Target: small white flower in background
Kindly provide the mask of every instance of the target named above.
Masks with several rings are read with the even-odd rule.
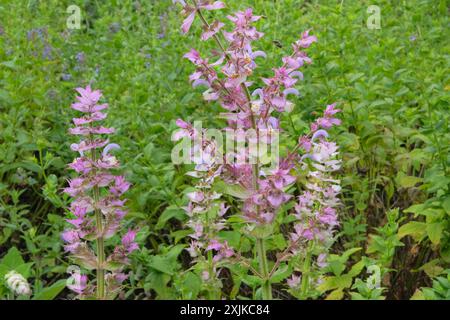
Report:
[[[33,293],[26,279],[20,274],[13,270],[6,274],[5,278],[7,285],[12,291],[18,295],[25,295],[29,296]]]

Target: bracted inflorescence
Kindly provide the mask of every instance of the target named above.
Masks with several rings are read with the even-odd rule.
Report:
[[[189,124],[180,119],[176,123],[181,129],[174,135],[173,140],[177,141],[182,138],[186,137],[195,141],[196,143],[191,155],[196,169],[187,174],[199,180],[195,186],[195,191],[188,193],[189,201],[188,206],[184,209],[189,217],[188,226],[194,231],[190,236],[192,239],[188,250],[192,258],[197,262],[196,265],[200,270],[202,278],[206,284],[212,298],[216,298],[219,296],[213,294],[222,286],[218,279],[218,267],[222,259],[231,257],[235,254],[226,241],[220,241],[217,236],[217,233],[224,228],[225,224],[223,217],[228,209],[220,199],[222,195],[212,189],[212,184],[216,177],[220,176],[223,166],[221,160],[221,153],[215,141],[206,137],[206,133],[193,127]]]
[[[234,28],[229,32],[224,30],[225,24],[217,20],[209,24],[202,12],[225,8],[224,3],[220,1],[198,0],[187,1],[174,0],[183,6],[183,13],[187,16],[182,25],[183,34],[188,32],[197,15],[203,26],[202,40],[214,39],[221,52],[212,63],[193,48],[184,56],[194,64],[197,70],[189,77],[193,87],[206,86],[203,96],[206,101],[217,101],[226,111],[220,115],[228,121],[223,132],[235,132],[236,141],[245,139],[245,132],[254,131],[254,135],[249,135],[248,143],[241,144],[238,151],[216,158],[224,161],[214,169],[200,170],[197,165],[195,176],[201,179],[199,184],[208,192],[200,191],[193,194],[187,211],[191,218],[189,225],[194,231],[193,237],[207,237],[191,246],[190,251],[200,253],[195,249],[210,243],[207,248],[226,248],[234,259],[241,256],[219,240],[203,233],[209,209],[203,209],[219,197],[211,189],[215,179],[240,188],[244,194],[241,213],[247,224],[248,235],[253,237],[260,271],[251,270],[262,279],[262,297],[269,300],[272,296],[270,278],[284,260],[301,252],[306,257],[317,251],[318,246],[331,243],[333,227],[338,225],[336,210],[338,203],[336,196],[339,190],[339,182],[329,175],[339,168],[336,144],[326,141],[328,128],[341,122],[333,116],[340,110],[334,109],[334,104],[327,107],[323,116],[313,123],[309,133],[301,137],[294,149],[274,166],[269,167],[260,161],[260,143],[272,144],[275,134],[280,132],[280,119],[283,113],[290,112],[295,104],[287,98],[300,92],[293,86],[304,77],[299,68],[313,61],[303,51],[318,39],[309,34],[309,30],[302,33],[300,39],[292,44],[292,53],[282,59],[281,67],[273,68],[273,77],[261,79],[261,87],[250,88],[256,83],[249,79],[257,65],[256,58],[266,56],[265,52],[252,50],[252,43],[264,36],[252,24],[261,18],[254,15],[251,8],[226,16]],[[282,206],[293,200],[294,187],[297,180],[297,172],[306,172],[309,182],[297,192],[302,193],[296,208],[294,229],[287,247],[270,269],[265,247],[266,232],[253,232],[273,225],[277,214]],[[178,120],[179,131],[175,140],[184,136],[194,141],[194,149],[203,149],[206,142],[195,143],[197,133],[191,124]],[[194,220],[194,210],[200,203],[202,207]],[[295,274],[288,284],[297,282]],[[252,145],[258,145],[255,157]],[[224,221],[219,221],[220,228],[225,228]],[[305,263],[311,264],[311,258],[305,259]],[[225,256],[218,251],[221,259]]]
[[[97,280],[95,286],[88,283],[87,275],[76,274],[72,276],[76,283],[68,286],[80,296],[90,296],[95,291],[98,299],[112,298],[116,294],[121,284],[127,277],[123,272],[123,267],[129,263],[128,255],[139,247],[135,242],[136,231],[130,229],[122,238],[121,243],[115,246],[110,255],[106,257],[106,249],[105,241],[117,234],[121,226],[121,221],[127,212],[124,207],[125,200],[120,198],[128,189],[130,185],[122,175],[114,175],[113,170],[119,167],[119,160],[109,152],[120,147],[116,144],[109,144],[109,140],[101,136],[113,133],[114,129],[96,125],[100,121],[105,119],[106,115],[103,111],[109,105],[98,103],[102,95],[99,90],[93,90],[88,86],[84,88],[77,88],[77,102],[72,104],[72,108],[83,113],[82,117],[73,119],[75,126],[69,130],[70,134],[83,137],[80,142],[71,145],[71,149],[78,152],[79,156],[68,166],[79,174],[76,178],[71,179],[68,187],[63,190],[73,198],[70,207],[70,217],[66,220],[72,227],[63,232],[62,237],[65,243],[65,250],[70,253],[72,258],[83,267],[97,272]],[[97,244],[95,251],[91,243]]]
[[[326,258],[328,251],[334,240],[334,232],[339,223],[336,210],[340,203],[337,196],[341,190],[340,181],[333,178],[332,174],[340,168],[341,161],[337,159],[338,153],[338,146],[333,142],[327,141],[328,134],[326,130],[332,126],[340,124],[340,120],[333,116],[341,110],[335,109],[335,104],[327,106],[323,116],[315,121],[311,126],[311,138],[304,136],[300,138],[299,143],[304,152],[301,162],[302,171],[308,172],[306,190],[298,197],[298,201],[295,207],[295,219],[294,230],[291,234],[289,247],[293,255],[303,254],[311,262],[313,253],[316,257],[316,267],[320,269],[326,266]],[[317,273],[311,268],[313,264],[309,263],[307,275],[303,269],[303,279],[295,274],[287,281],[294,295],[298,290],[300,297],[306,297],[308,281],[320,281],[320,279],[313,279],[309,276]]]

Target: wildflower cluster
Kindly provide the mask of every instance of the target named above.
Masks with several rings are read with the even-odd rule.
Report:
[[[335,109],[335,104],[327,106],[322,118],[317,119],[311,126],[312,138],[304,136],[299,139],[299,144],[305,153],[301,159],[301,168],[308,173],[305,189],[299,197],[295,209],[295,219],[294,230],[291,234],[289,247],[293,255],[302,255],[311,260],[313,253],[316,257],[316,266],[319,270],[327,265],[326,260],[328,249],[333,244],[334,238],[333,234],[335,229],[339,224],[336,209],[340,203],[338,197],[341,188],[340,181],[333,178],[332,174],[340,168],[341,161],[337,159],[338,147],[334,142],[327,141],[328,134],[326,130],[335,124],[340,124],[340,120],[332,116],[341,110]],[[294,274],[288,281],[289,286],[295,293],[299,288],[301,297],[307,295],[307,285],[310,275],[314,274],[312,266],[308,266],[308,274],[304,272],[303,287],[300,286],[302,278]]]
[[[197,263],[203,279],[208,285],[208,289],[212,293],[222,286],[218,280],[218,267],[221,261],[225,258],[231,258],[234,254],[234,250],[228,245],[227,241],[221,241],[217,236],[218,232],[225,227],[225,221],[223,217],[229,208],[219,199],[223,195],[213,190],[212,185],[216,177],[221,175],[223,168],[221,160],[222,155],[216,141],[208,138],[205,130],[199,130],[183,120],[179,119],[176,124],[181,128],[172,138],[177,141],[184,138],[195,141],[195,147],[192,151],[192,155],[195,165],[194,171],[187,173],[198,180],[195,186],[195,191],[188,193],[189,201],[188,206],[184,209],[189,217],[187,225],[194,231],[190,236],[192,240],[188,249],[191,256]]]
[[[121,272],[123,268],[129,261],[128,255],[139,247],[134,242],[136,231],[130,230],[123,236],[120,244],[116,245],[109,256],[105,256],[105,241],[115,235],[120,229],[122,220],[127,212],[124,208],[125,200],[120,197],[129,189],[130,185],[122,175],[113,175],[112,170],[119,168],[119,160],[110,152],[120,147],[116,144],[109,144],[109,139],[102,136],[113,133],[114,129],[101,126],[95,124],[108,116],[103,111],[108,108],[108,104],[98,102],[103,94],[98,90],[93,90],[88,86],[84,88],[77,88],[77,102],[72,104],[72,108],[83,113],[82,117],[72,119],[75,126],[69,130],[70,134],[83,137],[80,142],[71,145],[71,149],[78,152],[79,156],[68,166],[80,175],[69,181],[69,186],[63,190],[73,198],[70,207],[70,218],[66,220],[72,227],[64,231],[62,237],[65,243],[65,250],[71,254],[72,258],[85,268],[97,270],[97,297],[101,299],[113,296],[127,276]],[[88,295],[93,293],[94,286],[88,284],[87,275],[80,275],[77,288],[71,287],[79,295]],[[93,240],[97,243],[95,252],[90,244]]]
[[[252,233],[260,270],[256,274],[261,277],[263,298],[270,299],[272,295],[269,278],[276,271],[282,260],[299,252],[306,242],[329,242],[332,237],[333,227],[338,225],[336,211],[339,182],[329,175],[339,168],[336,144],[326,141],[327,129],[340,123],[334,116],[338,111],[333,105],[328,106],[323,116],[312,123],[310,133],[300,138],[296,147],[274,167],[265,167],[250,149],[251,143],[271,142],[273,132],[280,130],[280,117],[293,109],[294,104],[288,96],[300,94],[294,86],[304,75],[298,70],[303,66],[312,62],[305,52],[317,39],[306,30],[292,46],[292,53],[282,59],[282,66],[273,69],[273,77],[260,79],[262,86],[250,89],[256,83],[250,80],[256,66],[257,57],[266,57],[265,52],[252,50],[252,43],[264,36],[252,25],[262,17],[254,15],[251,8],[226,16],[233,26],[230,32],[225,31],[225,24],[216,20],[210,24],[203,15],[204,11],[222,9],[226,6],[222,1],[195,0],[189,3],[182,0],[175,0],[183,6],[183,13],[186,17],[182,25],[183,34],[188,32],[196,16],[203,24],[202,40],[214,39],[221,52],[213,63],[193,48],[184,56],[195,65],[196,69],[189,79],[194,87],[206,86],[203,96],[206,101],[217,101],[226,111],[220,115],[228,121],[224,131],[239,131],[252,130],[256,133],[231,158],[242,161],[230,161],[229,155],[225,155],[223,165],[214,168],[197,165],[195,173],[189,174],[200,179],[200,185],[208,191],[198,191],[190,195],[191,201],[187,210],[190,217],[199,205],[202,209],[196,212],[198,218],[190,221],[189,225],[194,231],[194,238],[202,237],[202,245],[209,243],[206,249],[215,249],[219,259],[239,255],[225,243],[203,231],[207,227],[208,213],[204,209],[220,196],[210,189],[215,180],[221,180],[230,185],[237,186],[243,191],[241,213],[247,224],[247,232],[272,226],[281,207],[293,199],[293,185],[297,181],[296,172],[306,171],[309,179],[295,209],[295,224],[288,248],[273,265],[270,272],[265,246],[266,233]],[[199,134],[191,124],[178,120],[179,131],[175,135],[176,140],[184,136],[194,141],[194,150],[211,148],[208,139],[194,139]],[[221,202],[218,217],[223,217],[226,206]],[[199,255],[196,241],[189,250]],[[225,220],[219,220],[219,230],[226,226]],[[210,150],[202,158],[211,159]],[[223,46],[223,39],[228,44]],[[228,255],[224,253],[224,246]]]

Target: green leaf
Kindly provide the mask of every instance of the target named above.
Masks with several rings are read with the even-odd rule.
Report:
[[[188,272],[185,277],[184,281],[183,282],[182,290],[185,291],[184,296],[185,299],[196,299],[201,288],[202,282],[202,281],[198,275],[192,272]]]
[[[442,202],[442,206],[446,213],[450,215],[450,196],[447,196],[445,200]]]
[[[246,284],[253,288],[260,286],[263,284],[263,280],[259,277],[247,274],[242,277],[242,281]]]
[[[341,256],[342,257],[347,261],[350,256],[359,251],[363,249],[360,247],[355,247],[357,248],[352,248],[345,251]]]
[[[423,180],[422,178],[413,176],[408,176],[401,172],[400,171],[396,178],[396,182],[400,187],[405,188],[409,188],[413,187],[418,183],[422,182]]]
[[[174,244],[176,244],[181,240],[188,236],[188,235],[192,234],[192,230],[176,230],[178,231],[171,232],[170,235],[174,240]]]
[[[338,276],[324,277],[323,281],[317,288],[319,291],[323,293],[327,291],[335,289],[339,289],[344,290],[342,289],[349,288],[352,284],[352,282],[353,278],[348,274],[346,274],[342,276]]]
[[[159,256],[154,256],[149,259],[150,260],[148,266],[160,272],[172,275],[174,270],[174,265],[167,259],[163,257]]]
[[[289,265],[285,264],[283,264],[279,266],[279,267],[274,273],[270,279],[270,282],[273,283],[278,283],[280,282],[291,275],[292,273],[292,269]]]
[[[25,262],[21,256],[21,254],[17,248],[15,247],[11,247],[8,252],[3,258],[0,263],[4,265],[9,269],[7,270],[14,270],[19,266],[24,264]]]
[[[218,235],[220,238],[226,240],[230,246],[234,248],[238,248],[240,247],[241,237],[241,233],[237,231],[220,231]]]
[[[352,266],[351,270],[347,273],[352,277],[355,277],[360,274],[365,265],[364,261],[362,260],[359,261],[359,262]]]
[[[411,300],[425,300],[425,296],[423,292],[420,289],[416,289],[416,290],[413,295],[410,299]]]
[[[148,266],[153,269],[162,273],[168,274],[169,275],[173,275],[177,266],[177,258],[180,253],[184,249],[185,245],[177,245],[173,247],[164,255],[158,255],[149,257],[148,262]]]
[[[176,206],[168,206],[163,212],[160,216],[156,225],[155,224],[155,229],[158,230],[162,229],[166,224],[168,220],[174,218],[180,221],[182,221],[186,216],[186,214],[184,210]]]
[[[419,270],[421,270],[425,272],[430,278],[434,278],[441,274],[443,274],[442,273],[444,269],[438,265],[439,261],[439,259],[435,259],[431,261],[430,261],[419,268]]]
[[[405,223],[407,224],[401,226],[398,231],[398,234],[399,240],[408,235],[411,235],[416,241],[420,241],[425,235],[426,231],[426,223],[422,222],[412,221],[408,223]]]
[[[63,279],[56,282],[52,285],[41,290],[41,291],[34,295],[33,300],[52,300],[65,288],[66,284],[66,281],[67,280]]]
[[[342,289],[338,289],[333,291],[326,297],[326,300],[341,300],[343,298],[344,294]]]
[[[273,236],[267,241],[267,245],[270,249],[272,247],[278,250],[283,250],[287,245],[286,241],[283,235],[284,234],[277,234]]]
[[[151,289],[155,290],[157,294],[159,299],[173,299],[173,293],[171,288],[167,285],[171,279],[171,276],[167,274],[156,271],[150,271],[145,279],[144,290],[148,291]]]
[[[441,222],[436,222],[434,223],[428,223],[426,227],[426,231],[428,236],[430,240],[433,244],[438,245],[442,236],[442,233],[444,228],[444,224]]]
[[[246,199],[251,196],[251,192],[241,186],[236,184],[232,185],[226,183],[222,181],[220,181],[214,184],[214,186],[215,190],[220,193],[226,194],[242,199]]]
[[[415,204],[417,205],[413,205],[403,211],[406,213],[414,213],[416,215],[421,213],[425,209],[425,205],[423,204]]]
[[[31,267],[32,267],[34,263],[32,262],[30,263],[25,263],[15,268],[15,271],[19,273],[25,278],[27,279],[30,276],[31,272]]]

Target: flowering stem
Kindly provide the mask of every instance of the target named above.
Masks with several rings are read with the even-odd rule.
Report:
[[[103,233],[103,221],[102,212],[98,208],[98,204],[100,196],[99,188],[97,185],[93,187],[93,197],[95,217],[96,221],[97,233],[96,248],[97,246],[97,299],[103,300],[105,296],[105,275],[103,267],[104,262],[105,258],[104,244]],[[92,148],[91,158],[94,163],[96,160],[96,150]]]
[[[263,277],[264,282],[262,286],[262,296],[263,300],[271,300],[272,298],[272,291],[269,276],[268,269],[266,252],[264,243],[264,239],[260,238],[258,238],[256,242],[257,251],[258,255],[258,260],[260,267],[260,272]]]
[[[311,242],[307,249],[306,257],[305,258],[303,268],[301,286],[301,297],[305,299],[307,298],[309,283],[309,275],[310,271],[312,254],[313,242]]]
[[[256,192],[259,188],[258,180],[259,178],[259,131],[257,127],[256,120],[252,109],[250,92],[244,82],[240,86],[246,96],[252,124],[252,128],[256,131],[257,137],[257,150],[256,163],[252,164],[252,182],[253,188]],[[266,282],[263,286],[263,299],[272,299],[271,285],[267,278],[268,278],[268,272],[266,252],[264,246],[264,239],[257,239],[257,246],[258,258],[262,269],[261,270],[262,275],[266,278]],[[231,57],[230,56],[221,42],[216,33],[212,36],[215,41],[224,55],[226,60],[230,61]],[[197,10],[196,11],[203,24],[208,28],[211,27],[207,21],[199,8],[196,0],[192,0]],[[257,213],[259,214],[259,206],[256,206]]]
[[[103,266],[105,258],[104,245],[104,240],[102,235],[97,238],[97,255],[98,259],[97,276],[97,299],[104,299],[105,293],[104,284],[104,280],[105,276]],[[97,208],[95,211],[97,229],[100,235],[103,232],[102,228],[103,224],[102,213]],[[98,187],[94,187],[94,202],[97,202],[99,193]]]
[[[208,279],[213,286],[211,290],[208,290],[209,298],[211,300],[216,300],[220,299],[220,292],[215,285],[213,275],[215,276],[214,267],[213,254],[213,250],[209,250],[207,255],[208,261]],[[211,221],[209,212],[207,212],[207,224],[206,224],[208,236],[210,239],[212,238]]]

